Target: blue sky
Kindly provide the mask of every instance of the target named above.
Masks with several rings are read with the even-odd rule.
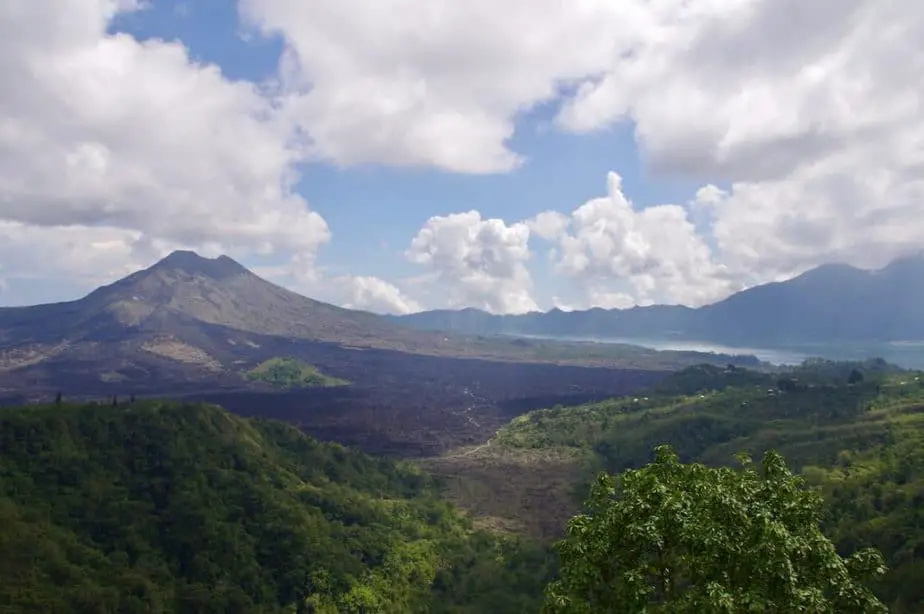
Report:
[[[917,229],[923,213],[917,153],[924,138],[920,80],[908,72],[924,49],[915,28],[924,18],[912,5],[882,11],[873,0],[860,0],[848,16],[807,4],[793,32],[775,26],[788,20],[783,4],[769,0],[711,3],[625,1],[496,3],[485,0],[256,0],[179,2],[174,0],[71,0],[64,6],[29,3],[1,16],[18,36],[0,44],[10,63],[1,66],[0,120],[15,129],[0,130],[0,305],[73,299],[180,248],[229,254],[279,284],[335,304],[387,312],[472,306],[500,313],[552,308],[623,307],[656,303],[706,304],[744,287],[789,277],[828,261],[873,268],[922,247]]]

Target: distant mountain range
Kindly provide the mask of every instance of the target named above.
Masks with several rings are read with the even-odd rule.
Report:
[[[403,316],[391,316],[393,321],[421,330],[437,330],[481,334],[504,334],[561,337],[687,340],[741,346],[779,346],[818,343],[866,343],[924,339],[924,255],[916,255],[895,261],[880,270],[868,271],[841,264],[823,265],[788,281],[757,286],[735,294],[722,301],[699,308],[661,305],[608,310],[599,308],[567,312],[555,309],[548,312],[517,315],[494,315],[475,309],[427,311]]]

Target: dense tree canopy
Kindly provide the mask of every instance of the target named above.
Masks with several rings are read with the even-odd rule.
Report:
[[[534,613],[540,610],[543,587],[556,576],[557,558],[542,543],[482,533],[444,501],[440,485],[414,465],[374,458],[335,444],[322,444],[285,424],[237,418],[214,406],[158,402],[118,403],[54,405],[0,410],[0,612],[426,612],[436,614]],[[924,602],[924,440],[924,374],[899,372],[884,364],[815,362],[790,370],[784,391],[778,385],[779,376],[733,368],[699,367],[682,371],[647,393],[580,406],[537,411],[515,419],[483,448],[504,454],[512,450],[574,462],[567,486],[581,493],[551,524],[561,528],[592,485],[586,513],[575,517],[559,550],[563,567],[546,600],[551,612],[720,611],[773,611],[808,602],[807,611],[880,611],[867,585],[897,614],[921,612]],[[736,469],[725,468],[739,449],[757,455],[776,448],[815,490],[809,492],[776,454]],[[552,489],[546,472],[535,470],[535,491]],[[881,561],[867,546],[883,551],[889,571],[876,581]],[[651,449],[669,441],[653,461]]]
[[[512,420],[491,443],[501,455],[504,449],[539,455],[552,453],[581,460],[584,487],[577,490],[573,505],[579,506],[586,497],[590,483],[601,469],[614,474],[641,467],[652,460],[652,448],[668,441],[683,462],[697,461],[713,467],[733,464],[735,452],[744,451],[758,458],[768,449],[780,451],[793,471],[800,473],[823,495],[822,528],[843,556],[869,546],[882,551],[889,571],[870,586],[894,614],[912,614],[924,610],[924,562],[924,373],[903,371],[878,360],[842,363],[814,360],[786,372],[796,386],[784,393],[776,385],[780,375],[707,367],[690,368],[667,379],[660,387],[644,396],[613,399],[597,403],[535,411]],[[849,374],[856,369],[863,375],[863,381],[849,384]]]
[[[885,572],[880,553],[864,549],[844,560],[820,530],[821,500],[817,494],[805,488],[802,479],[791,474],[782,457],[770,451],[756,469],[744,455],[741,469],[711,468],[698,463],[682,464],[669,446],[659,446],[653,464],[615,476],[601,473],[591,488],[587,512],[575,517],[568,526],[568,537],[560,543],[561,578],[549,586],[547,611],[577,614],[655,612],[810,612],[867,613],[887,611],[863,583]]]
[[[319,443],[287,424],[240,419],[214,406],[152,402],[132,406],[66,405],[0,410],[0,612],[116,614],[155,613],[397,612],[488,613],[500,602],[511,613],[537,611],[543,586],[555,570],[544,550],[474,532],[470,524],[442,501],[432,479],[412,465],[373,458],[338,445]],[[518,587],[518,594],[507,596],[510,586]]]

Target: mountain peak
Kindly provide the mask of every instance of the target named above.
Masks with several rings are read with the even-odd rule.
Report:
[[[191,250],[178,250],[173,252],[153,265],[149,270],[162,270],[181,271],[191,274],[200,274],[217,280],[221,280],[248,273],[246,268],[228,256],[222,255],[215,258],[206,258]]]
[[[216,302],[223,304],[228,294],[236,292],[232,287],[254,286],[253,281],[272,286],[251,273],[243,266],[227,256],[207,258],[189,250],[176,250],[149,267],[93,291],[84,300],[95,305],[107,305],[106,309],[118,314],[121,321],[134,321],[148,317],[156,310],[165,307],[177,312],[200,311],[209,304],[219,311]],[[260,292],[260,288],[251,288],[251,292]]]

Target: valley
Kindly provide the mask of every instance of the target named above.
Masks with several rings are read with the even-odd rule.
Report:
[[[773,366],[752,355],[653,349],[624,344],[414,330],[386,319],[313,301],[264,281],[228,258],[208,259],[182,251],[72,303],[0,310],[0,405],[32,405],[1,411],[0,454],[17,469],[0,477],[0,514],[25,535],[54,535],[73,550],[37,577],[33,554],[15,559],[11,569],[28,586],[45,586],[50,573],[81,578],[88,611],[152,610],[153,604],[189,603],[182,611],[199,612],[210,599],[235,611],[274,611],[275,604],[317,611],[387,611],[390,599],[403,611],[489,613],[502,601],[509,612],[538,612],[543,587],[555,574],[554,542],[581,507],[589,481],[598,471],[619,472],[648,464],[654,446],[670,442],[683,460],[726,466],[740,450],[758,455],[773,447],[826,496],[826,530],[845,552],[871,544],[883,550],[892,569],[876,588],[898,612],[915,612],[924,602],[907,581],[921,570],[924,535],[913,534],[910,546],[899,546],[895,537],[918,522],[924,466],[916,447],[924,438],[924,379],[879,359],[848,363],[812,359],[796,366]],[[244,568],[243,592],[229,589],[220,568],[237,559]],[[204,542],[181,527],[213,522],[221,529]],[[15,586],[0,584],[0,598],[42,601],[41,594],[17,595]],[[296,573],[273,564],[259,545],[265,539]],[[24,545],[0,534],[0,551],[14,552]],[[121,522],[133,528],[114,542],[108,537]],[[69,487],[82,474],[95,476],[89,486]],[[104,578],[123,569],[116,592]],[[237,541],[230,551],[215,546],[231,534]],[[150,537],[158,531],[173,535],[167,542]],[[347,552],[338,544],[346,538],[355,548]],[[301,545],[286,550],[286,538]]]
[[[582,2],[63,0],[3,0],[0,4],[0,451],[0,614],[924,614],[924,2],[777,2],[771,0]]]
[[[680,351],[658,351],[625,344],[605,344],[469,335],[413,330],[370,313],[345,309],[304,297],[264,280],[228,257],[204,258],[193,252],[178,251],[146,268],[71,302],[0,309],[0,405],[49,402],[59,395],[70,401],[161,396],[216,402],[241,415],[271,417],[296,423],[308,433],[380,454],[419,457],[486,440],[511,417],[528,410],[560,403],[584,402],[627,393],[653,383],[671,371],[702,362],[762,367],[755,357]],[[283,391],[259,371],[297,359],[304,372]],[[337,383],[337,387],[316,389],[311,381]]]
[[[890,572],[874,587],[896,613],[919,612],[924,600],[910,580],[920,571],[924,535],[919,532],[924,469],[924,374],[902,370],[879,360],[845,364],[819,360],[774,373],[704,364],[672,373],[420,358],[397,366],[385,352],[377,385],[341,385],[294,390],[191,392],[172,402],[142,398],[0,410],[0,450],[7,472],[0,476],[0,518],[47,550],[57,543],[72,543],[65,561],[36,567],[34,551],[0,531],[0,552],[20,584],[43,587],[49,573],[81,578],[77,594],[46,589],[25,597],[0,580],[0,599],[46,604],[64,596],[95,611],[147,611],[173,602],[210,603],[237,611],[272,611],[273,603],[327,604],[328,611],[388,611],[387,599],[403,604],[396,611],[489,613],[502,602],[510,612],[538,612],[542,586],[555,576],[555,560],[549,549],[581,506],[590,479],[600,470],[615,472],[646,465],[655,446],[668,441],[683,459],[724,467],[742,450],[756,456],[774,448],[825,497],[824,530],[847,553],[872,544],[885,554]],[[242,592],[227,588],[220,568],[239,556],[242,576]],[[273,563],[256,549],[262,535],[281,562]],[[233,550],[214,548],[224,534],[237,536]],[[150,539],[158,524],[168,531],[168,539]],[[350,554],[337,543],[344,538],[361,550]],[[338,580],[312,589],[327,573]],[[304,569],[313,579],[307,586],[297,579]],[[192,559],[187,544],[198,544]]]
[[[192,392],[182,397],[218,404],[237,414],[285,420],[320,438],[358,447],[369,453],[414,457],[431,456],[455,448],[484,442],[510,419],[531,409],[603,399],[632,392],[654,383],[666,376],[666,372],[442,358],[369,350],[361,353],[348,353],[350,365],[327,362],[325,373],[354,382],[350,386],[283,391],[267,390]]]

